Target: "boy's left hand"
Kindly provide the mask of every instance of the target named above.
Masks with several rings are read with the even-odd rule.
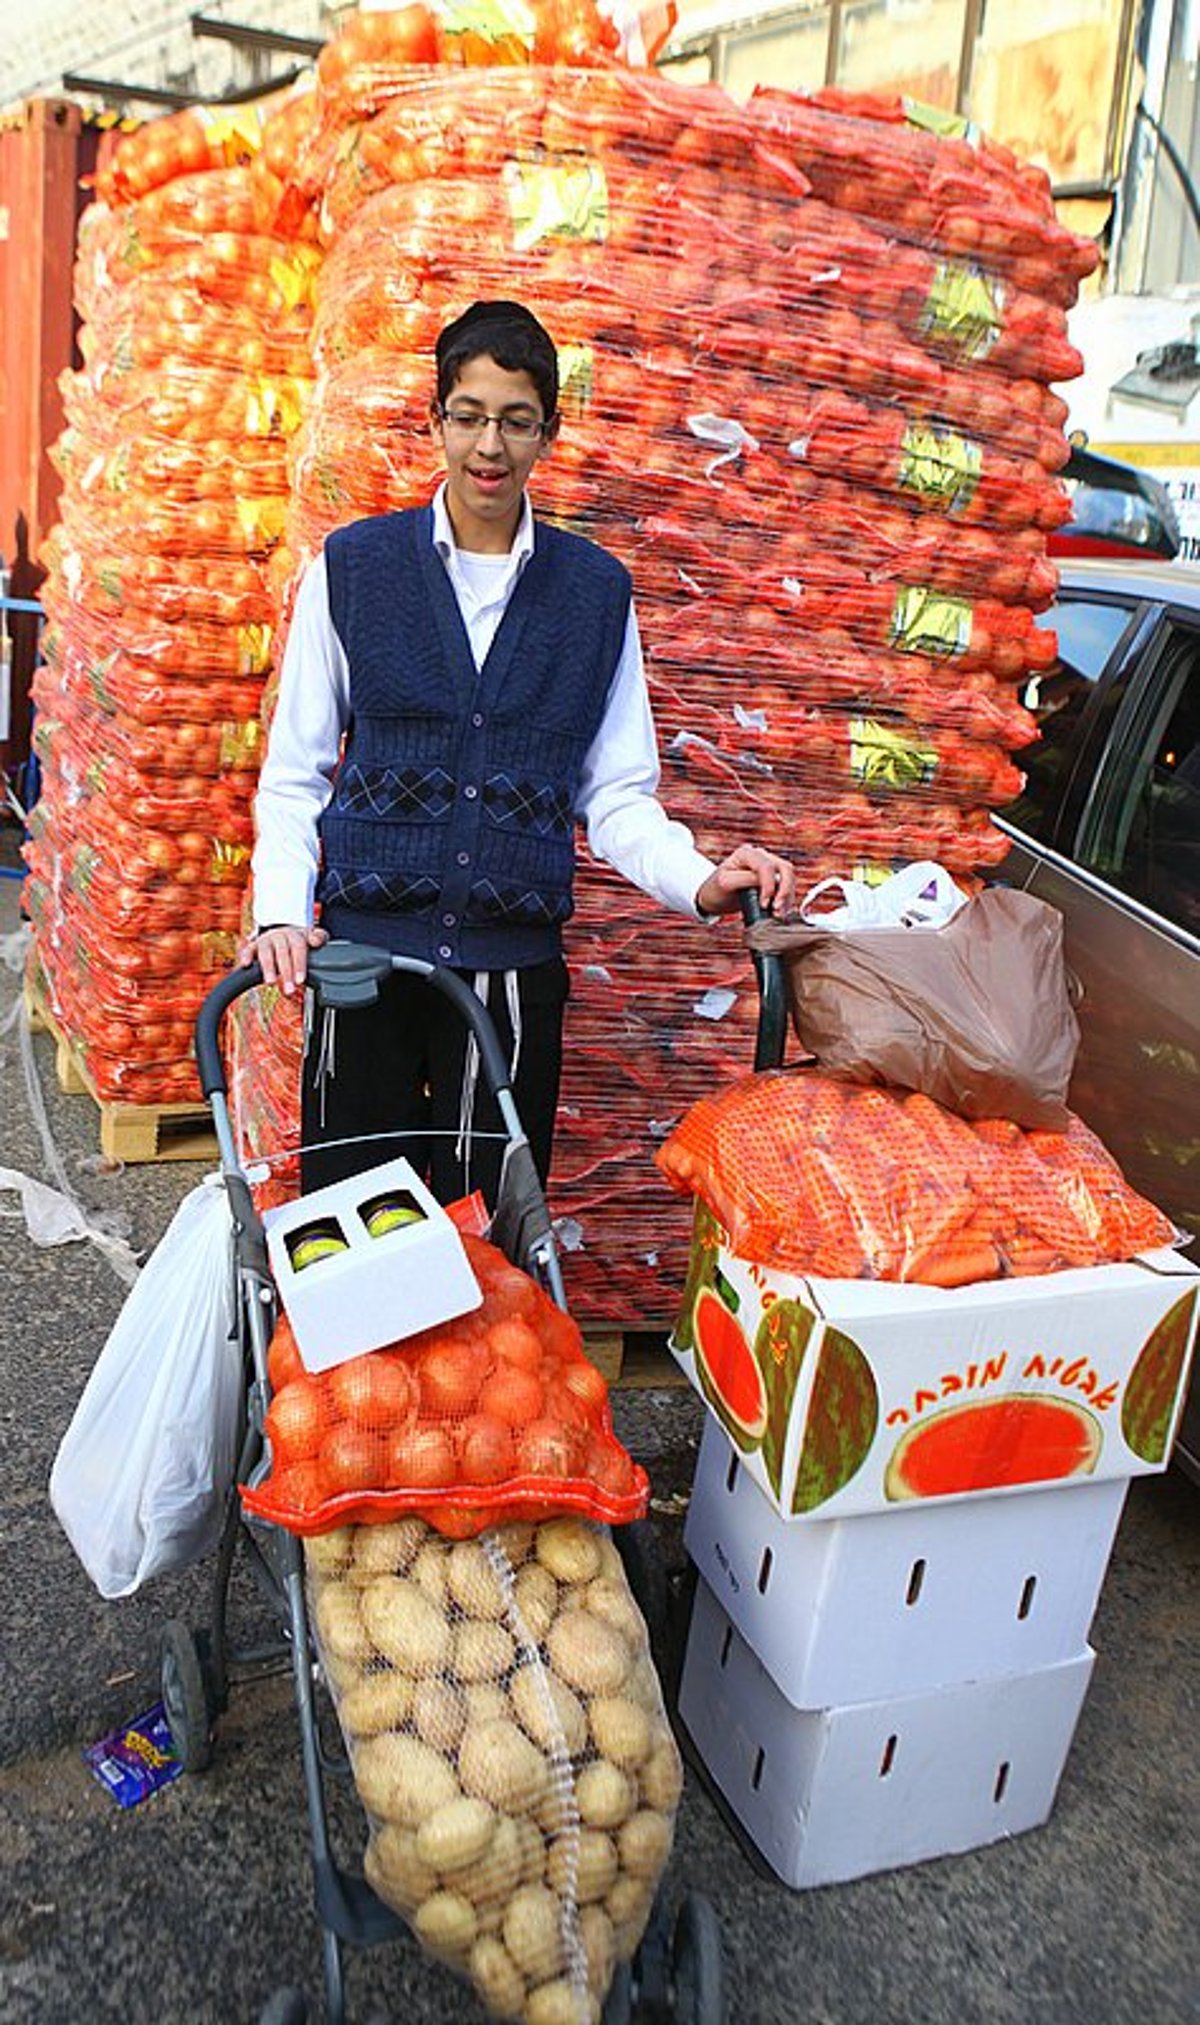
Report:
[[[734,910],[741,892],[756,889],[762,907],[781,914],[790,911],[796,898],[796,881],[794,869],[788,861],[761,847],[745,843],[738,846],[721,861],[696,894],[696,906],[703,915],[720,915]]]

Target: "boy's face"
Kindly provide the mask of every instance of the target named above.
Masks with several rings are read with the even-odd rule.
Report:
[[[542,425],[545,413],[534,382],[526,372],[505,370],[488,355],[471,359],[462,369],[446,401],[444,417],[434,405],[430,423],[435,439],[442,445],[447,471],[447,505],[458,546],[476,552],[504,553],[511,547],[520,515],[523,491],[534,464],[548,453],[558,426],[557,416],[546,429],[536,428],[526,439],[517,432],[502,433],[494,419],[478,430],[460,426],[463,419],[484,416]]]

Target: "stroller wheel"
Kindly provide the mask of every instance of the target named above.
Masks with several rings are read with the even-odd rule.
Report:
[[[725,2015],[721,1934],[718,1916],[708,1899],[694,1892],[682,1901],[675,1924],[672,1951],[675,2025],[723,2025]]]
[[[206,1771],[212,1760],[212,1710],[197,1642],[189,1627],[180,1620],[169,1620],[164,1629],[160,1656],[162,1698],[175,1749],[186,1771],[192,1773]]]
[[[308,2014],[307,2000],[302,1989],[292,1986],[285,1986],[274,1991],[264,2006],[259,2017],[259,2025],[306,2025]]]
[[[632,2025],[633,2014],[632,1999],[632,1978],[629,1964],[622,1962],[617,1967],[603,2008],[602,2025]]]
[[[673,2025],[675,2014],[672,2007],[672,1945],[665,1906],[661,1897],[656,1901],[644,1934],[631,1963],[632,2017],[636,2025]]]

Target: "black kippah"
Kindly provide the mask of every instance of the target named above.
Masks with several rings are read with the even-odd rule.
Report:
[[[548,417],[557,411],[559,386],[557,353],[552,338],[534,314],[521,303],[505,299],[476,301],[438,335],[435,350],[440,386],[448,361],[452,370],[455,361],[486,353],[499,360],[528,367],[539,390]]]
[[[554,345],[544,327],[529,309],[515,301],[502,299],[476,301],[441,331],[436,342],[435,353],[438,364],[468,332],[481,339],[485,330],[502,338],[504,334],[519,331],[526,336],[540,339],[553,355]]]

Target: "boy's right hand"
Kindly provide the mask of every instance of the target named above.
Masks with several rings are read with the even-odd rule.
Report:
[[[276,985],[289,997],[302,987],[306,976],[308,952],[329,940],[327,931],[319,927],[305,928],[289,925],[278,925],[256,931],[239,948],[238,961],[244,965],[257,960],[262,971],[263,983]]]

